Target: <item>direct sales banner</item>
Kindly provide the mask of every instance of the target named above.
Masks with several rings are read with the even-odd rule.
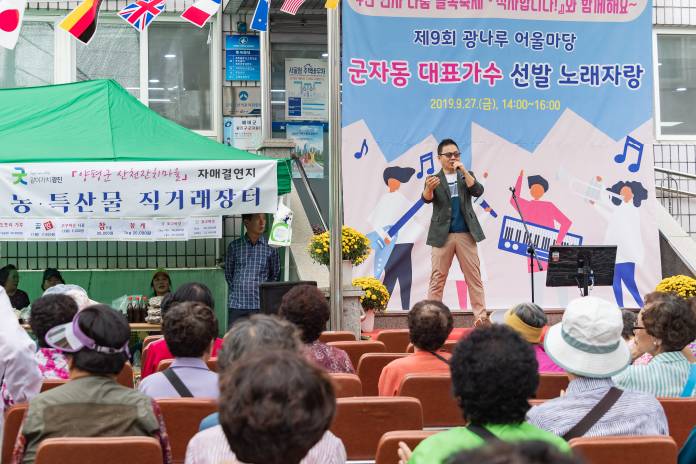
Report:
[[[126,162],[46,163],[0,164],[0,187],[4,193],[5,202],[0,202],[0,218],[177,218],[195,216],[232,215],[259,212],[270,213],[275,211],[277,200],[277,185],[276,164],[275,160],[251,160],[233,161],[221,160],[217,161]]]
[[[342,148],[345,222],[370,236],[374,252],[355,274],[380,278],[392,294],[389,309],[407,309],[426,296],[431,272],[431,249],[425,243],[433,209],[420,200],[426,176],[441,171],[436,147],[443,138],[456,140],[463,163],[484,186],[485,192],[472,205],[487,238],[477,244],[488,309],[502,308],[531,299],[529,266],[523,228],[509,188],[515,189],[543,268],[535,273],[536,301],[546,308],[562,308],[580,293],[577,288],[545,288],[550,246],[556,243],[568,245],[618,245],[613,286],[597,287],[591,293],[627,307],[642,306],[642,295],[652,290],[661,277],[658,235],[654,217],[656,207],[652,152],[653,143],[651,4],[648,0],[348,0],[343,3]],[[470,308],[466,281],[455,257],[444,290],[444,302],[454,309]]]
[[[207,238],[222,238],[222,216],[203,217],[158,219],[116,219],[112,218],[94,219],[66,218],[32,218],[10,219],[0,218],[0,241],[66,241],[89,240],[149,241],[202,239]]]

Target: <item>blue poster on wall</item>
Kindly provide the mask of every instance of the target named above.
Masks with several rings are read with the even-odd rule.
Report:
[[[613,286],[598,288],[592,294],[614,300],[621,306],[642,306],[642,297],[660,278],[659,242],[654,217],[655,200],[652,161],[653,130],[651,1],[643,0],[348,0],[343,3],[342,135],[345,223],[380,238],[374,254],[354,272],[382,279],[392,295],[389,309],[404,309],[427,296],[431,277],[431,248],[425,244],[433,207],[418,205],[427,175],[438,175],[444,158],[437,155],[438,142],[454,138],[464,166],[484,185],[484,194],[474,200],[474,209],[487,238],[477,244],[487,309],[504,308],[530,299],[528,258],[516,208],[510,198],[510,187],[516,192],[542,261],[542,272],[535,272],[537,301],[549,308],[563,307],[576,294],[567,288],[545,288],[550,245],[618,245]],[[456,258],[444,279],[444,300],[451,308],[470,309],[472,297]]]
[[[260,81],[260,44],[258,35],[235,35],[226,35],[226,80],[231,81],[238,81],[243,80],[256,81]]]

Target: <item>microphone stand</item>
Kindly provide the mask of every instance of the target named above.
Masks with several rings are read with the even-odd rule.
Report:
[[[527,252],[530,257],[530,276],[531,298],[532,303],[535,302],[534,265],[535,260],[538,267],[538,272],[542,272],[543,268],[537,256],[534,245],[531,239],[531,235],[529,232],[527,224],[520,209],[517,196],[514,187],[509,187],[511,195],[516,207],[517,212],[523,224],[525,232],[525,239],[524,241],[527,246]]]

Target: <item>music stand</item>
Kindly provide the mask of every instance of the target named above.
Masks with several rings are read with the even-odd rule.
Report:
[[[549,251],[548,267],[546,285],[548,287],[556,287],[577,286],[581,291],[582,296],[588,296],[590,288],[596,286],[611,286],[613,283],[617,246],[552,246]]]

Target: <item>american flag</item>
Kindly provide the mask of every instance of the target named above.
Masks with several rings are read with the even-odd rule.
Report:
[[[138,0],[119,11],[118,15],[134,27],[140,31],[145,30],[149,25],[158,15],[164,11],[165,7],[165,0]]]
[[[305,0],[285,0],[282,6],[280,9],[281,11],[292,15],[296,15],[300,7],[301,7]]]

